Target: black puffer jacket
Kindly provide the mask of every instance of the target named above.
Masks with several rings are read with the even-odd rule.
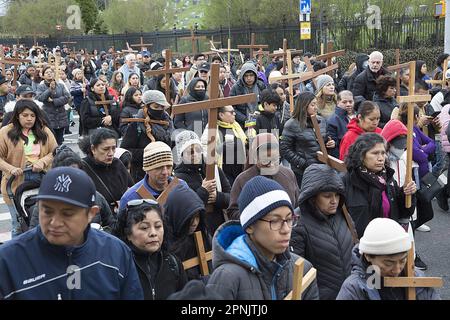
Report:
[[[136,104],[124,104],[124,105],[120,114],[120,120],[119,129],[121,133],[122,136],[124,136],[128,127],[129,123],[124,122],[120,122],[123,120],[122,119],[130,118],[134,118],[138,113],[141,108],[142,107]]]
[[[355,101],[363,100],[368,100],[373,101],[373,96],[376,91],[376,82],[377,78],[384,75],[388,75],[389,73],[386,68],[381,68],[379,72],[375,75],[367,66],[366,69],[357,76],[354,81],[352,85],[351,90],[353,93]]]
[[[92,129],[93,130],[102,127],[108,128],[113,130],[120,134],[119,128],[119,124],[120,110],[116,102],[108,106],[108,112],[112,119],[112,123],[111,126],[106,126],[102,123],[102,119],[106,116],[106,112],[105,108],[101,105],[95,105],[95,102],[101,101],[101,97],[90,91],[84,100],[82,102],[80,108],[80,120],[82,127],[82,131],[83,135],[88,135]],[[114,99],[106,93],[105,98],[108,102]]]
[[[196,231],[201,231],[203,236],[203,240],[206,252],[211,251],[212,247],[212,238],[206,229],[205,220],[205,207],[202,201],[193,190],[186,186],[179,184],[169,194],[167,200],[164,206],[164,218],[166,222],[168,235],[168,250],[179,258],[182,262],[191,258],[197,257],[197,253],[194,234],[189,234],[189,227],[192,219],[196,213],[200,213],[200,221]],[[196,279],[202,279],[200,268],[197,266],[186,271],[189,280]],[[212,270],[212,264],[208,263],[209,270]]]
[[[174,115],[174,127],[177,129],[184,129],[196,132],[200,137],[208,122],[208,111],[203,109],[197,111]],[[179,104],[183,104],[207,100],[209,99],[207,95],[204,96],[206,97],[202,100],[196,97],[194,90],[195,85],[200,81],[204,82],[206,89],[208,84],[203,80],[199,78],[195,78],[191,80],[188,86],[189,95],[181,97]],[[201,132],[198,131],[201,129]]]
[[[321,300],[334,300],[339,292],[342,284],[351,273],[351,252],[353,245],[351,233],[341,210],[344,199],[345,190],[341,179],[335,171],[326,165],[322,164],[313,164],[307,168],[304,173],[299,201],[300,217],[298,225],[292,230],[291,243],[294,253],[305,258],[312,263],[317,270],[317,281]],[[320,193],[329,191],[338,192],[342,197],[336,214],[326,215],[320,212],[310,200]]]
[[[256,125],[255,129],[257,134],[266,132],[275,134],[278,138],[281,135],[282,125],[279,118],[278,117],[275,113],[265,112],[267,111],[263,111],[257,116],[256,121]]]
[[[181,262],[177,257],[167,252],[161,250],[152,254],[150,254],[137,248],[132,244],[127,242],[132,251],[134,260],[144,294],[144,300],[165,300],[170,295],[178,291],[182,290],[187,281],[187,278]]]
[[[310,118],[308,118],[306,128],[302,129],[297,119],[291,118],[286,124],[283,130],[283,134],[280,140],[280,146],[281,156],[291,163],[291,168],[295,173],[302,174],[309,165],[313,163],[318,163],[316,151],[320,151],[320,147],[317,141],[313,127]],[[326,122],[322,117],[317,116],[321,132],[324,139],[326,142]]]
[[[391,120],[391,116],[392,112],[395,107],[398,107],[398,104],[395,98],[384,98],[375,93],[373,99],[374,102],[379,106],[380,110],[380,118],[379,125],[377,125],[381,128],[384,128],[385,124],[390,120]]]
[[[214,206],[214,212],[206,214],[206,223],[210,234],[214,234],[215,230],[225,221],[224,217],[223,210],[227,209],[229,204],[231,187],[226,176],[220,167],[218,169],[222,191],[217,193],[217,197]],[[206,189],[202,187],[202,183],[206,176],[205,165],[189,165],[182,163],[174,169],[175,176],[185,181],[193,191],[194,190],[203,202],[205,206],[208,204],[208,200],[209,194]]]
[[[140,122],[138,123],[134,122],[129,124],[120,146],[122,148],[126,149],[132,153],[131,171],[131,175],[134,181],[141,181],[145,175],[145,173],[142,168],[143,164],[143,152],[145,148],[151,141],[147,135],[144,123]],[[173,123],[168,114],[164,111],[160,120],[166,121],[170,124],[166,126],[159,124],[151,123],[152,133],[156,141],[160,141],[165,143],[169,146],[172,146],[171,136],[174,130]],[[136,118],[144,118],[142,109],[137,112]]]
[[[369,222],[375,218],[383,217],[383,213],[381,192],[373,186],[368,184],[362,177],[360,172],[354,170],[347,172],[343,179],[346,191],[345,195],[346,205],[355,224],[356,230],[359,238],[361,238]],[[390,204],[390,218],[402,224],[408,223],[409,219],[414,212],[415,208],[415,196],[412,197],[412,205],[410,209],[405,208],[405,196],[402,188],[399,187],[393,177],[395,170],[386,167],[387,182],[387,194]]]
[[[257,109],[259,101],[259,95],[266,87],[263,81],[259,80],[257,74],[257,70],[253,63],[245,63],[242,67],[239,75],[239,79],[233,86],[230,93],[230,96],[236,96],[254,93],[258,96],[256,102],[236,105],[233,106],[236,112],[236,120],[244,129],[245,121],[248,119],[249,113],[254,113]],[[249,88],[244,82],[243,76],[247,72],[253,72],[255,75],[256,83],[253,84],[252,88]]]
[[[35,99],[43,103],[43,110],[47,115],[50,122],[49,125],[51,129],[58,129],[67,127],[69,124],[67,114],[67,112],[64,107],[69,101],[71,96],[62,83],[57,83],[54,91],[51,90],[47,82],[43,81],[42,83],[38,85]],[[53,99],[50,103],[49,98]]]
[[[369,56],[366,54],[358,54],[355,60],[357,69],[351,74],[347,76],[341,77],[343,78],[339,81],[338,88],[338,92],[345,90],[351,90],[353,83],[356,78],[364,69],[364,62],[368,60]]]

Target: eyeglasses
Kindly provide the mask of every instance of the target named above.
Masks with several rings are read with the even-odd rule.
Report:
[[[131,200],[127,203],[127,207],[131,207],[138,206],[144,203],[144,202],[148,204],[155,205],[159,205],[159,204],[156,200],[150,199],[134,199],[136,200]]]
[[[236,114],[236,111],[232,110],[225,110],[227,111],[223,111],[223,113],[227,113]]]
[[[298,216],[294,215],[293,215],[287,219],[276,219],[272,220],[258,219],[265,222],[268,222],[271,230],[274,231],[278,231],[282,229],[284,223],[288,224],[287,225],[290,229],[296,226],[298,221]]]

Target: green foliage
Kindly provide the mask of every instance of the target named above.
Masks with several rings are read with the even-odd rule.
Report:
[[[125,1],[113,0],[103,14],[104,22],[109,31],[115,34],[127,32],[151,32],[155,30],[155,26],[161,29],[165,22],[164,18],[165,14],[164,11],[166,4],[166,0],[131,0]]]
[[[93,30],[94,34],[108,34],[108,29],[104,21],[102,12],[99,12],[99,14],[95,23]]]
[[[94,27],[96,23],[98,14],[98,9],[95,0],[76,0],[80,7],[82,16],[82,20],[84,23],[85,29],[84,27],[85,33],[89,33]]]

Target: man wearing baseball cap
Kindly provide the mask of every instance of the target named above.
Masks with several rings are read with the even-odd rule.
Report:
[[[95,185],[89,176],[82,170],[71,167],[59,167],[49,171],[43,178],[38,194],[39,226],[0,246],[0,299],[44,299],[48,300],[85,299],[143,299],[143,294],[130,250],[124,243],[107,233],[90,228],[90,222],[100,209],[95,204]]]

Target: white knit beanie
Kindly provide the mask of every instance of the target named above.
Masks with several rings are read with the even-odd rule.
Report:
[[[316,91],[316,96],[329,82],[334,83],[334,81],[332,77],[326,74],[325,74],[317,77],[316,82],[317,86]]]
[[[364,232],[364,236],[360,239],[359,248],[360,254],[385,255],[395,254],[408,251],[411,247],[411,240],[408,233],[394,220],[387,218],[375,218],[369,223]]]
[[[183,153],[186,149],[192,145],[198,144],[201,148],[201,142],[198,136],[195,132],[187,130],[185,130],[176,135],[175,142],[177,150],[177,155],[179,159],[181,159]]]

